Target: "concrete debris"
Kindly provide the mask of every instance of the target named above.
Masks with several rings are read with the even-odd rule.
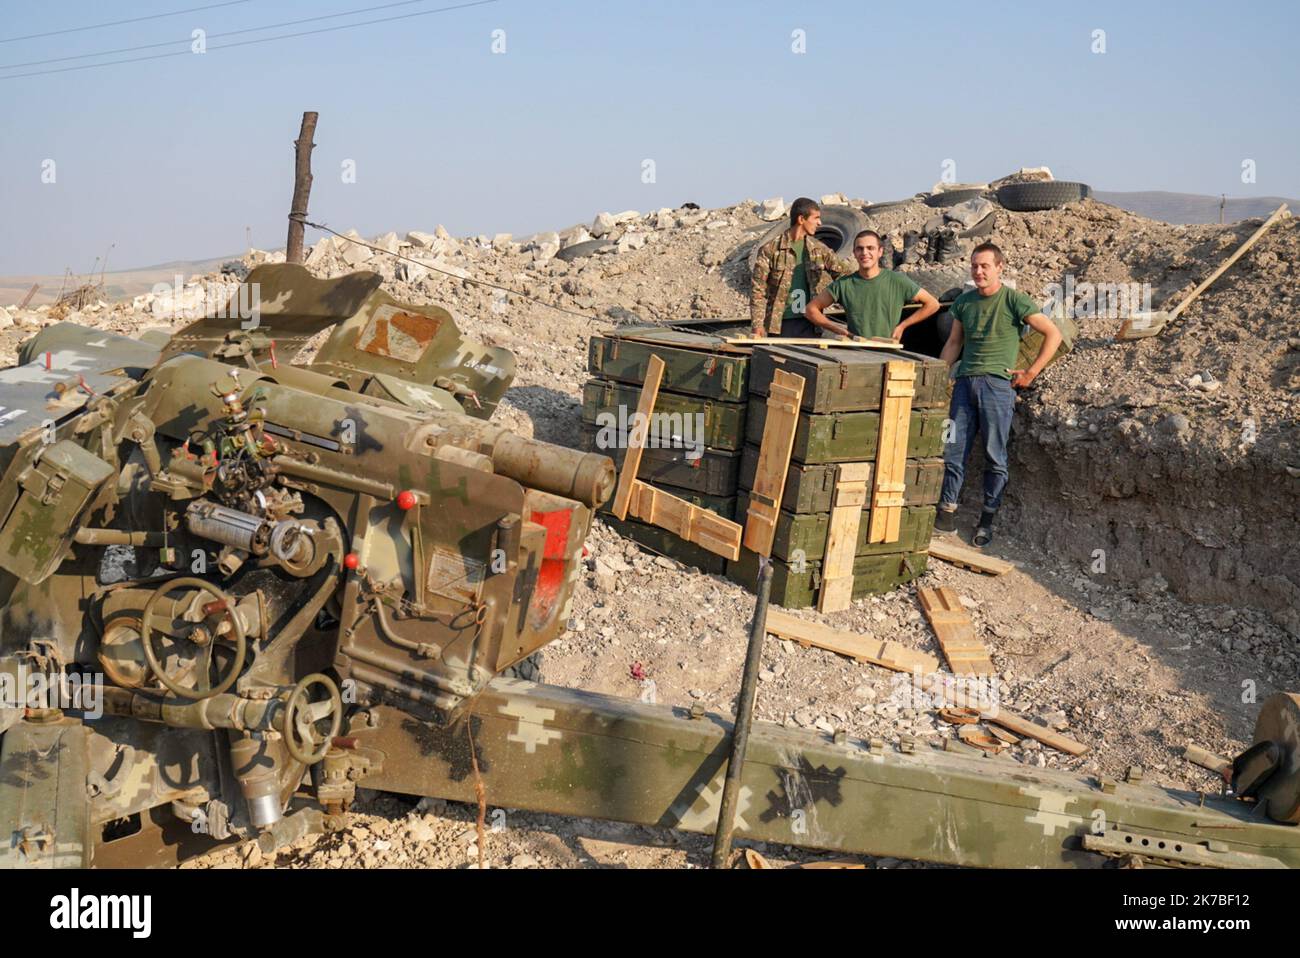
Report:
[[[597,215],[589,228],[590,235],[594,238],[602,238],[607,236],[614,231],[617,224],[615,217],[605,211]]]
[[[783,197],[774,197],[764,200],[758,207],[757,213],[760,219],[770,222],[781,219],[785,215],[786,209]]]

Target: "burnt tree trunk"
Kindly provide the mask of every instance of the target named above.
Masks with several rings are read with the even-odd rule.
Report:
[[[311,152],[314,146],[313,138],[318,116],[317,112],[304,112],[299,137],[295,144],[295,181],[289,220],[285,262],[301,264],[304,259],[304,221],[307,215],[309,196],[312,182],[311,165]]]

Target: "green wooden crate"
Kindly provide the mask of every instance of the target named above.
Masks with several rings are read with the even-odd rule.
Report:
[[[786,482],[783,490],[781,508],[792,513],[821,513],[830,511],[836,473],[835,464],[806,465],[791,461],[788,469]],[[944,467],[942,458],[909,459],[905,471],[904,501],[907,506],[935,505],[940,499]],[[751,489],[756,475],[759,446],[747,444],[742,455],[738,486],[742,489]]]
[[[1016,369],[1027,369],[1035,362],[1044,340],[1043,334],[1027,326],[1022,335],[1016,363]],[[1078,337],[1078,327],[1074,319],[1067,316],[1050,317],[1062,334],[1062,341],[1052,359],[1048,363],[1048,367],[1070,353]]]
[[[701,451],[676,448],[648,447],[643,449],[637,478],[659,485],[672,486],[714,496],[733,497],[737,489],[741,452],[734,450],[717,450],[706,447]],[[597,424],[583,422],[581,426],[584,449],[611,457],[620,470],[626,453],[625,438],[618,436],[616,429],[605,435]],[[612,449],[604,440],[612,437],[616,444]]]
[[[814,513],[796,514],[781,510],[778,514],[772,547],[772,556],[791,562],[801,550],[804,560],[819,560],[824,557],[829,527],[829,513]],[[899,537],[896,541],[887,543],[867,543],[870,510],[862,510],[855,549],[855,555],[885,554],[891,552],[918,552],[927,550],[932,534],[936,511],[933,506],[907,506],[902,512]],[[737,497],[735,505],[736,513],[742,523],[747,512],[749,499],[747,492],[741,492]]]
[[[725,450],[738,450],[744,442],[744,422],[747,410],[747,404],[717,401],[660,390],[654,408],[656,419],[653,425],[664,435],[680,436],[688,443],[702,442],[705,446]],[[597,418],[606,415],[623,427],[630,423],[637,409],[641,386],[606,380],[593,379],[584,383],[582,421],[594,424],[603,421]]]
[[[638,334],[638,338],[629,338],[620,333],[609,333],[593,336],[589,342],[589,371],[597,377],[638,384],[645,382],[650,356],[658,356],[666,365],[659,388],[675,392],[734,402],[744,401],[748,391],[748,372],[750,357],[747,351],[716,344],[718,338],[667,330],[657,334]]]
[[[883,555],[866,555],[855,558],[852,597],[858,599],[869,595],[885,593],[924,574],[929,554],[922,552],[895,552]],[[821,562],[804,562],[801,569],[779,559],[774,559],[770,598],[773,603],[791,609],[809,608],[816,604],[817,592],[821,584]],[[727,562],[726,576],[751,591],[757,589],[758,556],[742,548],[740,560]]]
[[[877,453],[880,413],[867,411],[814,414],[800,412],[791,456],[792,460],[807,464],[874,460]],[[947,417],[947,408],[912,409],[910,417],[907,452],[908,459],[940,456],[943,451],[943,425]],[[766,418],[766,398],[754,397],[750,400],[746,423],[746,438],[748,443],[761,444]]]
[[[621,521],[603,512],[599,518],[619,534],[658,554],[666,556],[710,574],[723,575],[728,560],[723,557],[710,552],[698,545],[681,539],[666,529],[630,520]]]
[[[946,364],[936,358],[900,350],[878,350],[859,348],[823,348],[802,346],[764,346],[755,347],[749,377],[750,391],[756,394],[767,395],[775,371],[782,369],[805,378],[802,407],[805,411],[817,413],[844,411],[879,410],[882,404],[884,370],[889,361],[904,359],[915,362],[917,369],[912,405],[916,408],[947,408],[951,387]]]

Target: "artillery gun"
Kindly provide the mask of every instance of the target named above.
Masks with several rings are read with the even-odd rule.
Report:
[[[358,786],[468,801],[483,787],[491,804],[708,832],[716,826],[731,727],[728,717],[525,682],[507,672],[562,632],[593,513],[614,491],[611,460],[520,437],[488,421],[515,371],[509,353],[465,340],[445,309],[402,305],[381,292],[373,272],[320,282],[296,265],[255,268],[231,303],[259,305],[200,320],[171,336],[148,331],[136,339],[61,322],[25,343],[18,366],[0,372],[0,823],[11,839],[0,855],[9,867],[166,865],[235,839],[277,848],[348,808]],[[971,865],[1089,867],[1120,859],[1178,866],[1300,865],[1300,699],[1277,695],[1264,705],[1257,745],[1239,759],[1237,795],[1190,794],[1042,770],[906,743],[902,747],[755,724],[741,776],[735,834],[755,840]],[[314,337],[326,339],[309,363],[285,361]]]

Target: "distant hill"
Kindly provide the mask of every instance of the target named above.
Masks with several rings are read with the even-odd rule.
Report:
[[[1174,224],[1219,223],[1221,197],[1161,191],[1119,192],[1094,191],[1093,196],[1096,200],[1137,213],[1148,218]],[[1229,223],[1244,219],[1266,217],[1285,201],[1293,212],[1300,213],[1300,204],[1297,200],[1277,197],[1228,198],[1222,211],[1223,222]]]

